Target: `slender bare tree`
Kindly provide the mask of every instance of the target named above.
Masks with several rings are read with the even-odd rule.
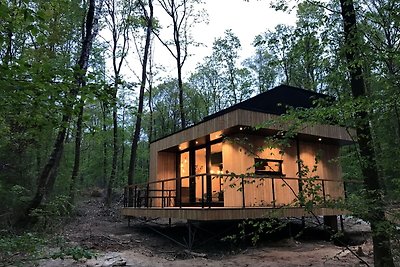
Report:
[[[176,62],[177,74],[177,79],[179,91],[179,109],[181,124],[181,128],[185,128],[187,123],[186,122],[184,107],[184,100],[182,70],[188,56],[188,47],[194,43],[190,34],[190,29],[195,23],[200,22],[201,15],[206,13],[196,12],[195,5],[202,3],[202,0],[157,0],[160,5],[165,12],[171,19],[172,33],[173,37],[172,40],[163,40],[157,30],[153,29],[156,36],[174,58]]]
[[[106,3],[108,15],[107,22],[108,28],[110,29],[112,36],[111,46],[112,52],[113,78],[112,93],[111,97],[113,125],[113,154],[112,159],[111,172],[107,187],[107,192],[105,200],[106,205],[109,206],[111,201],[112,192],[116,177],[117,172],[119,148],[118,139],[118,108],[117,101],[118,87],[121,83],[121,70],[125,59],[129,50],[129,39],[128,35],[130,24],[129,19],[132,13],[132,7],[129,1],[125,1],[107,0]]]
[[[153,29],[153,4],[152,0],[148,0],[147,6],[143,1],[139,0],[138,2],[141,8],[144,17],[146,22],[146,26],[145,43],[143,51],[143,56],[141,62],[142,68],[140,85],[139,96],[139,100],[137,113],[134,133],[132,138],[132,142],[130,159],[129,164],[128,177],[127,181],[129,186],[133,185],[134,179],[135,167],[137,159],[137,152],[138,144],[140,136],[143,111],[144,101],[144,94],[146,86],[147,76],[147,68],[150,51],[151,37]],[[129,204],[132,205],[132,191],[130,187],[129,194]]]

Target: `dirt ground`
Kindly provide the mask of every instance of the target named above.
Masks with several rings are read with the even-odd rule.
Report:
[[[171,225],[165,220],[159,219],[145,222],[139,219],[131,220],[129,228],[127,219],[122,218],[119,214],[119,203],[115,204],[112,209],[105,209],[100,198],[91,198],[82,202],[77,209],[77,216],[64,226],[60,233],[65,238],[67,246],[80,246],[95,251],[97,255],[96,259],[84,260],[77,262],[71,259],[57,260],[44,260],[39,263],[41,267],[76,266],[129,266],[142,267],[165,266],[215,266],[219,267],[264,266],[366,266],[362,261],[366,262],[372,266],[372,248],[368,233],[370,228],[363,221],[352,218],[345,219],[346,228],[352,235],[350,248],[363,260],[359,259],[343,246],[337,246],[319,229],[310,229],[304,232],[301,236],[297,235],[296,224],[277,233],[262,237],[258,245],[254,246],[249,241],[220,241],[225,236],[237,232],[237,225],[225,223],[215,224],[202,224],[194,225],[195,237],[191,252],[184,246],[188,239],[187,228],[185,222],[173,220]]]

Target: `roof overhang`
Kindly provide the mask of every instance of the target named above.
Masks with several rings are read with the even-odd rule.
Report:
[[[182,145],[189,146],[200,144],[237,133],[252,134],[267,136],[273,135],[279,132],[288,130],[290,127],[289,123],[283,124],[274,123],[280,115],[272,114],[243,109],[234,109],[219,116],[213,117],[194,125],[155,141],[150,144],[158,151],[169,150],[182,150]],[[309,125],[305,124],[301,128],[296,131],[298,137],[302,140],[316,141],[316,140],[343,145],[354,143],[351,137],[352,130],[348,131],[346,128],[335,125]]]

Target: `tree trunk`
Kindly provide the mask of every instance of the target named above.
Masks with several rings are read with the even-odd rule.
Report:
[[[150,85],[149,88],[149,111],[150,115],[149,122],[150,120],[149,133],[149,146],[153,139],[153,110],[151,102],[152,100],[152,85]]]
[[[229,67],[229,73],[230,87],[231,91],[232,91],[234,100],[233,103],[236,104],[238,103],[238,99],[236,91],[235,79],[234,70],[233,68]]]
[[[24,214],[17,220],[16,225],[17,226],[23,227],[32,222],[29,216],[32,210],[36,209],[41,203],[46,193],[49,193],[49,186],[54,183],[57,172],[58,167],[61,159],[64,147],[64,142],[66,134],[69,116],[64,114],[61,123],[61,127],[59,131],[51,154],[38,179],[37,189],[35,195],[29,204]]]
[[[128,178],[128,186],[133,185],[135,169],[137,158],[137,152],[138,142],[140,137],[141,123],[143,111],[144,95],[147,77],[147,63],[150,50],[151,36],[153,25],[153,9],[152,0],[148,1],[149,10],[149,14],[148,14],[142,1],[139,1],[147,20],[146,39],[145,43],[143,60],[142,65],[141,82],[139,96],[139,102],[136,121],[134,134],[132,139],[131,154],[129,163]],[[131,187],[129,191],[128,203],[129,207],[133,205],[133,193]]]
[[[391,251],[390,236],[387,230],[381,228],[389,225],[385,216],[385,206],[383,198],[383,185],[379,178],[372,136],[367,112],[363,111],[357,113],[357,126],[356,124],[357,139],[362,160],[362,164],[361,168],[364,179],[364,185],[366,189],[366,199],[369,211],[369,220],[373,234],[374,265],[380,267],[389,267],[394,266],[393,259]],[[366,95],[366,90],[364,81],[362,68],[360,64],[360,56],[357,52],[357,47],[360,43],[358,36],[356,17],[353,0],[340,0],[345,38],[345,52],[349,70],[352,94],[355,100]]]
[[[104,188],[106,187],[107,181],[107,166],[108,162],[107,160],[108,156],[107,141],[106,137],[107,129],[107,125],[106,121],[107,117],[107,112],[108,110],[105,103],[103,103],[102,107],[103,123],[102,127],[103,135],[103,174],[101,187]]]
[[[113,187],[116,179],[118,164],[119,145],[118,144],[118,105],[117,107],[118,99],[117,100],[118,92],[118,87],[121,83],[120,72],[128,50],[128,33],[129,25],[126,21],[130,15],[130,13],[126,14],[121,19],[122,22],[118,22],[117,15],[119,11],[117,8],[117,1],[113,0],[108,3],[108,11],[110,20],[109,23],[112,34],[112,59],[114,75],[114,79],[112,95],[112,106],[113,128],[113,153],[110,177],[108,183],[105,201],[106,206],[109,207],[111,203]],[[122,35],[123,41],[121,48],[119,48],[119,40]],[[125,13],[126,9],[120,12]],[[129,7],[129,11],[131,11],[131,7]]]
[[[182,72],[182,66],[177,58],[178,79],[179,97],[179,107],[181,123],[181,129],[184,129],[186,126],[186,120],[185,116],[184,107],[183,101],[184,101],[183,95],[183,91]]]
[[[74,159],[74,163],[71,178],[69,199],[70,197],[70,203],[73,204],[75,200],[77,178],[79,174],[80,166],[81,151],[82,135],[83,114],[84,112],[84,101],[81,99],[80,103],[78,116],[76,126],[75,147]]]
[[[120,143],[121,143],[121,164],[120,168],[121,174],[124,174],[125,172],[125,136],[125,117],[126,113],[125,108],[125,103],[123,104],[122,119],[122,131]]]
[[[151,50],[149,52],[149,71],[148,82],[149,86],[148,90],[149,96],[148,95],[149,115],[149,136],[148,149],[150,149],[150,143],[152,142],[153,138],[153,130],[154,126],[153,115],[153,98],[153,76],[153,54]]]
[[[118,143],[118,117],[116,99],[117,101],[117,88],[118,84],[116,80],[113,96],[114,103],[113,104],[113,154],[111,170],[110,178],[108,184],[106,197],[105,202],[106,206],[109,207],[111,203],[112,197],[112,191],[116,177],[118,160],[118,150],[119,152]]]
[[[83,39],[81,53],[78,62],[78,68],[75,74],[76,87],[75,87],[68,92],[69,96],[64,108],[64,113],[54,146],[50,157],[47,163],[43,169],[39,178],[36,193],[34,197],[29,204],[23,215],[17,220],[16,225],[19,226],[25,226],[31,222],[31,218],[30,215],[33,210],[39,207],[44,197],[46,192],[50,192],[51,188],[54,184],[60,162],[64,148],[64,142],[69,122],[72,116],[73,105],[74,105],[78,92],[79,85],[83,83],[88,66],[89,56],[93,39],[92,31],[94,22],[95,6],[95,0],[90,0],[88,11],[86,17],[86,23],[85,38]]]
[[[13,35],[13,33],[9,27],[7,30],[7,48],[6,53],[4,59],[4,64],[6,67],[12,62],[13,58],[12,53]]]
[[[187,0],[183,0],[182,3],[178,3],[178,4],[174,1],[164,1],[158,0],[161,6],[167,13],[171,17],[173,26],[173,42],[175,46],[176,54],[171,50],[168,43],[162,41],[158,34],[156,32],[156,36],[169,51],[174,58],[175,58],[177,70],[177,75],[179,94],[178,100],[179,100],[180,127],[183,130],[186,126],[186,121],[184,109],[184,105],[182,73],[182,68],[186,58],[187,54],[187,43],[181,42],[180,37],[180,31],[181,27],[185,24],[185,20],[187,19],[187,15],[186,10]],[[178,8],[183,7],[184,12],[179,13]],[[184,37],[187,33],[185,30]],[[181,45],[185,48],[183,50]]]
[[[186,126],[186,121],[183,100],[184,102],[183,95],[183,90],[182,71],[182,67],[183,65],[181,55],[181,49],[180,36],[177,18],[174,13],[176,9],[174,1],[172,1],[171,4],[171,13],[170,13],[172,17],[174,30],[173,35],[174,33],[174,41],[176,49],[176,55],[175,60],[176,58],[177,74],[178,81],[179,97],[179,108],[181,123],[181,129],[184,129]]]

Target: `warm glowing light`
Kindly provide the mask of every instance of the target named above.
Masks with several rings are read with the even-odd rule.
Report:
[[[322,141],[322,138],[318,138],[318,141]]]
[[[198,141],[194,142],[197,144],[198,144]]]
[[[242,131],[243,129],[243,127],[240,127],[239,130]]]
[[[212,174],[214,174],[214,171],[212,170],[209,172]]]
[[[210,141],[216,140],[217,139],[223,136],[221,135],[223,134],[222,131],[218,131],[216,132],[215,132],[211,134],[210,135]]]

